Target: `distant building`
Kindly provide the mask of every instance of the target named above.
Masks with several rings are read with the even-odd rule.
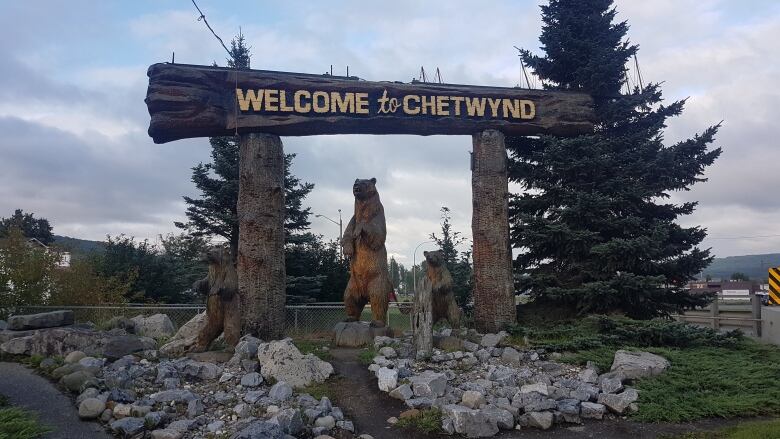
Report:
[[[57,250],[46,245],[36,238],[30,238],[27,243],[31,246],[39,247],[43,249],[48,253],[52,254],[56,254],[58,256],[58,260],[57,264],[58,268],[66,268],[70,267],[71,258],[71,254],[69,252]]]
[[[750,296],[761,290],[761,286],[757,282],[751,281],[733,281],[729,280],[723,281],[714,281],[692,281],[687,285],[691,292],[696,292],[704,294],[709,293],[717,293],[718,298],[722,300],[749,300]]]

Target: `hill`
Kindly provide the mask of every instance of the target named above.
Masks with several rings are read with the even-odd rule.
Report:
[[[105,243],[101,241],[94,241],[81,239],[58,235],[54,235],[54,240],[53,244],[69,252],[75,257],[84,256],[98,252],[103,252],[105,248]]]
[[[715,258],[710,266],[705,269],[698,277],[703,278],[709,276],[714,279],[729,279],[733,273],[738,272],[746,274],[750,279],[760,281],[766,282],[767,276],[767,269],[770,267],[780,267],[780,253],[773,253],[769,254],[749,255]]]

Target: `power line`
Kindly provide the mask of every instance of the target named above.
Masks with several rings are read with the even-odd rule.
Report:
[[[191,0],[200,15],[198,18],[198,21],[203,21],[204,23],[221,45],[226,51],[230,57],[230,58],[235,60],[232,53],[226,46],[223,41],[215,32],[209,24],[206,17],[196,3],[195,0]]]

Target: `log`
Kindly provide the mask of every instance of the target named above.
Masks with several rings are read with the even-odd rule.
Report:
[[[474,316],[477,329],[483,332],[496,332],[505,328],[516,321],[516,314],[512,268],[512,257],[509,237],[507,156],[503,134],[493,129],[473,136],[472,204],[473,208],[472,225],[474,273]]]
[[[247,134],[240,137],[239,166],[239,192],[237,208],[239,227],[239,240],[237,264],[238,285],[242,308],[241,317],[243,334],[251,334],[265,340],[281,339],[283,335],[285,320],[285,290],[284,221],[284,156],[282,142],[278,136],[265,134]]]
[[[413,340],[417,359],[427,359],[432,355],[433,345],[432,329],[434,323],[432,309],[433,305],[432,300],[432,286],[430,281],[426,274],[423,278],[418,291],[415,292],[412,324],[413,336]]]
[[[301,136],[325,134],[363,134],[472,135],[488,129],[500,130],[508,135],[527,135],[550,134],[568,136],[592,131],[594,117],[591,97],[585,93],[447,84],[384,82],[363,81],[358,78],[256,70],[239,70],[216,67],[161,63],[148,68],[149,85],[146,100],[151,119],[148,133],[157,144],[185,138],[219,136],[259,132],[287,136]]]

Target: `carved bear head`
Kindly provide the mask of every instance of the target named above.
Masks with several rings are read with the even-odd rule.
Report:
[[[231,261],[230,250],[227,246],[214,246],[204,253],[201,258],[202,262],[205,262],[211,265],[214,264],[218,265]]]
[[[371,197],[377,193],[375,184],[376,182],[376,178],[372,178],[370,179],[356,179],[353,188],[353,193],[356,199],[364,200]]]
[[[437,267],[445,264],[445,260],[444,253],[441,249],[436,251],[430,251],[432,252],[424,251],[423,253],[427,263],[430,266]]]

